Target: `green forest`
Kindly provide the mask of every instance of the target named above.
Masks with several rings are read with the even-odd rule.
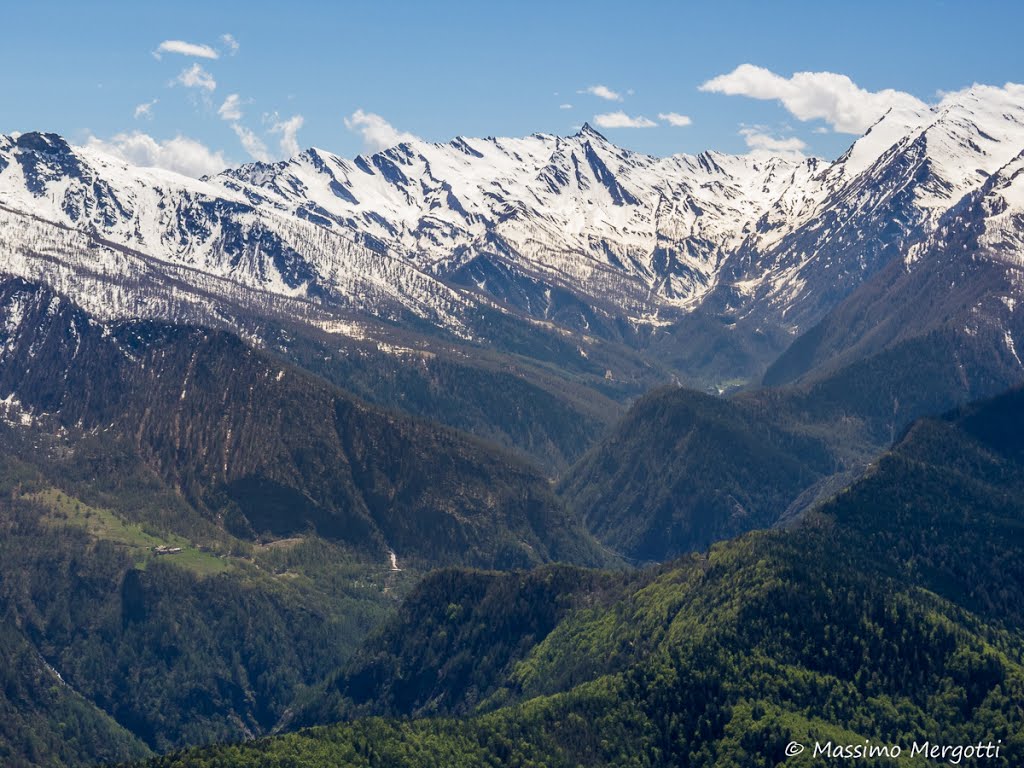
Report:
[[[950,386],[916,393],[898,365],[868,360],[785,389],[747,390],[725,398],[674,387],[646,394],[602,437],[592,410],[585,429],[559,444],[546,430],[581,416],[543,403],[520,434],[509,421],[464,411],[469,434],[371,403],[228,333],[131,321],[107,329],[40,288],[21,309],[36,332],[8,343],[14,364],[0,367],[0,382],[30,393],[0,421],[0,627],[0,764],[13,766],[387,766],[763,766],[816,764],[812,752],[786,758],[788,744],[1000,743],[1002,765],[1013,767],[1024,746],[1024,535],[1024,391],[1018,390],[935,417],[911,419],[957,397],[938,344],[908,359]],[[440,362],[419,372],[422,410],[431,408],[457,369]],[[454,424],[459,396],[479,404],[488,379],[469,377],[466,391],[449,393]],[[552,459],[543,469],[522,455],[526,443]],[[373,360],[349,371],[373,379]],[[888,394],[906,393],[897,410]]]
[[[0,461],[0,600],[5,686],[0,689],[0,763],[6,765],[89,764],[99,759],[118,760],[184,745],[242,738],[270,731],[291,701],[343,662],[367,632],[391,611],[415,578],[414,573],[391,573],[384,562],[369,562],[321,539],[301,537],[270,548],[214,534],[199,521],[184,536],[147,521],[146,508],[163,509],[164,496],[147,496],[140,478],[124,478],[119,494],[95,491],[90,503],[53,485],[43,471],[8,457]],[[134,522],[119,509],[99,505],[112,502],[129,506],[143,522]],[[158,555],[157,547],[181,551]]]
[[[854,485],[789,529],[751,533],[661,567],[627,575],[545,569],[529,575],[436,573],[419,586],[401,610],[321,691],[328,714],[361,718],[260,741],[169,755],[144,763],[150,766],[480,766],[738,766],[818,765],[810,751],[786,759],[788,743],[905,744],[927,740],[940,744],[1001,743],[1001,756],[983,764],[1013,767],[1024,752],[1024,535],[1024,458],[1017,437],[1024,426],[1024,393],[1019,391],[938,419],[920,421]],[[880,757],[863,765],[896,765]],[[926,765],[916,757],[897,764]]]

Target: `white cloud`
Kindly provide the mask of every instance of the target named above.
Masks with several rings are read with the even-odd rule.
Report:
[[[166,40],[161,42],[154,53],[154,55],[158,60],[163,53],[171,53],[194,57],[209,59],[215,59],[219,58],[219,54],[215,49],[208,45],[191,43],[179,40]]]
[[[254,132],[235,121],[231,126],[244,148],[253,159],[262,162],[269,162],[273,159],[269,153],[265,144]]]
[[[756,127],[750,127],[739,130],[752,154],[763,154],[798,159],[803,158],[806,147],[806,143],[797,137],[779,138],[771,135]]]
[[[270,162],[274,159],[263,140],[256,133],[239,122],[243,116],[242,108],[243,102],[239,94],[234,93],[228,95],[217,110],[218,116],[223,120],[229,122],[232,130],[236,135],[246,152],[255,160],[262,162]],[[295,130],[302,124],[300,118]],[[291,135],[294,141],[294,130]],[[265,121],[270,118],[264,116]]]
[[[606,100],[613,101],[622,101],[623,99],[619,93],[603,85],[593,85],[579,91],[577,93],[593,95]]]
[[[224,45],[227,47],[229,55],[234,56],[239,52],[240,45],[234,36],[229,33],[224,33],[220,38]]]
[[[366,148],[371,151],[378,151],[392,147],[404,142],[417,140],[419,138],[413,134],[396,129],[380,115],[358,109],[348,117],[344,118],[344,124],[348,130],[361,134]]]
[[[630,116],[621,110],[615,112],[595,115],[594,121],[599,127],[606,128],[643,128],[656,127],[657,123],[643,116]]]
[[[238,93],[228,95],[218,110],[218,115],[222,120],[231,121],[237,121],[241,119],[243,115],[241,109],[241,100]]]
[[[1015,101],[1024,98],[1024,84],[1009,82],[1005,83],[1002,87],[998,86],[976,83],[956,91],[938,91],[937,96],[941,99],[936,107],[938,111],[952,104],[961,103],[964,96],[970,94],[988,99],[993,99],[1003,103],[1008,98]]]
[[[672,127],[685,127],[692,124],[692,119],[688,116],[673,112],[667,113],[659,113],[658,118],[669,123]]]
[[[89,136],[86,146],[137,166],[162,168],[197,178],[219,172],[229,165],[220,151],[214,151],[197,141],[180,135],[170,140],[159,141],[144,133],[136,131],[129,133],[120,133],[107,140]]]
[[[564,110],[568,110],[573,108],[573,105],[568,103],[564,103],[559,105],[559,109]]]
[[[300,152],[300,146],[297,139],[297,133],[304,123],[304,119],[302,115],[295,115],[285,120],[277,120],[275,114],[275,121],[269,130],[273,134],[281,134],[280,147],[282,154],[286,157],[292,157]]]
[[[189,88],[198,88],[212,93],[217,88],[217,83],[211,74],[204,70],[197,62],[187,69],[183,70],[173,82]]]
[[[134,119],[152,119],[152,108],[158,103],[158,99],[153,99],[152,101],[140,104],[136,106],[133,112]]]
[[[910,94],[890,89],[874,92],[862,89],[847,76],[829,72],[798,72],[787,79],[767,69],[749,64],[742,64],[730,73],[717,76],[701,85],[699,90],[730,95],[740,95],[763,100],[777,100],[795,117],[802,121],[822,119],[838,132],[856,134],[863,133],[891,107],[926,108],[925,104]]]

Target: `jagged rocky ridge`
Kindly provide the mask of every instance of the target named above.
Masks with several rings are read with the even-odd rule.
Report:
[[[605,342],[637,349],[667,379],[672,373],[707,384],[756,376],[794,337],[812,327],[854,290],[939,231],[943,217],[1024,150],[1024,93],[1019,85],[975,86],[920,112],[890,112],[833,163],[713,153],[655,158],[619,148],[588,126],[570,138],[538,134],[524,139],[460,138],[440,145],[416,140],[350,161],[316,148],[281,163],[247,165],[198,182],[158,170],[133,168],[48,134],[0,138],[0,236],[6,271],[50,283],[102,317],[182,318],[242,326],[244,314],[287,316],[336,334],[371,336],[396,323],[421,335],[511,349],[508,328],[495,329],[495,316],[536,334],[524,349],[529,357],[545,335],[571,340],[582,360]],[[989,214],[1012,232],[1019,221],[1004,212]]]

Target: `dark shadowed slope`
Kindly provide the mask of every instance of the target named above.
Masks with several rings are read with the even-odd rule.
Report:
[[[798,493],[838,467],[825,441],[784,426],[775,409],[755,401],[720,398],[683,389],[657,391],[637,403],[613,433],[572,468],[559,490],[598,538],[627,557],[640,562],[659,561],[756,528],[770,527]]]
[[[182,492],[191,504],[238,536],[286,536],[310,531],[384,558],[391,549],[404,559],[433,564],[465,564],[506,567],[558,560],[596,564],[607,559],[550,492],[547,480],[531,466],[480,441],[424,421],[372,408],[312,375],[286,365],[225,332],[148,323],[98,324],[65,300],[40,287],[14,280],[5,284],[0,302],[7,326],[0,369],[0,390],[50,426],[112,436]]]

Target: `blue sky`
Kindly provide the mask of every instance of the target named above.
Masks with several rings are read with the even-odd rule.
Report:
[[[901,98],[934,104],[939,94],[978,83],[1024,82],[1019,35],[1024,26],[1024,4],[1017,2],[597,2],[342,2],[11,3],[4,10],[3,77],[0,81],[0,131],[53,130],[78,143],[91,141],[172,167],[183,153],[197,153],[194,166],[283,156],[296,146],[319,146],[350,156],[407,133],[440,142],[454,136],[525,135],[534,132],[571,133],[584,121],[603,123],[602,132],[621,145],[659,155],[713,148],[738,153],[757,146],[834,157],[848,145],[873,108]],[[817,74],[792,81],[797,71]]]

